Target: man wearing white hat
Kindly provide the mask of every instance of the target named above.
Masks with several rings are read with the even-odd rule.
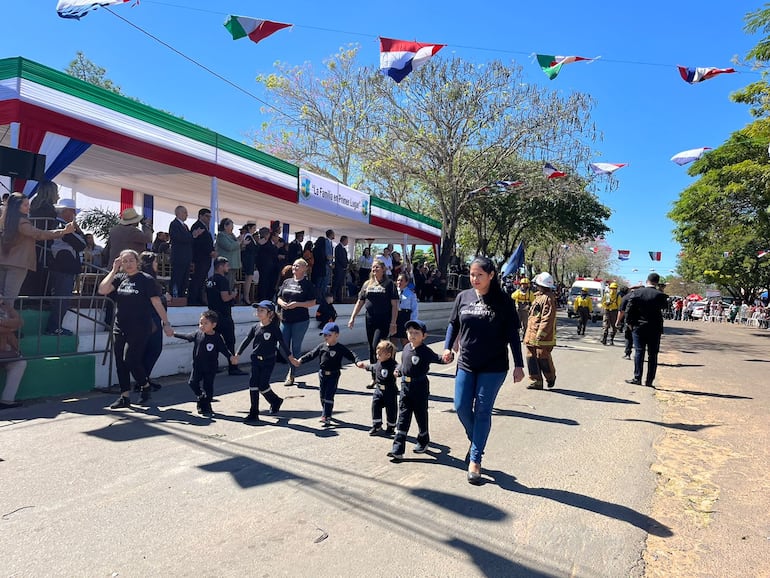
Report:
[[[148,245],[152,243],[152,239],[153,231],[151,222],[138,214],[134,208],[130,207],[122,211],[119,224],[111,228],[108,241],[109,255],[107,263],[108,268],[112,265],[114,259],[118,257],[123,250],[131,249],[140,254],[147,249]],[[142,228],[140,231],[137,227],[138,223],[142,223]]]
[[[76,277],[81,271],[81,262],[80,255],[86,245],[84,235],[75,223],[75,231],[61,238],[54,241],[51,247],[52,259],[49,265],[50,283],[52,296],[61,298],[53,301],[45,333],[47,335],[72,335],[72,332],[61,327],[62,321],[68,309]],[[75,222],[75,217],[78,211],[74,199],[60,199],[58,203],[54,205],[57,215],[58,228],[62,229],[70,222]]]

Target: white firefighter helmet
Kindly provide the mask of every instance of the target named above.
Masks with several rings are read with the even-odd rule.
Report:
[[[539,286],[544,287],[551,289],[555,289],[555,286],[553,278],[551,274],[546,272],[542,272],[535,276],[533,280],[533,283]]]

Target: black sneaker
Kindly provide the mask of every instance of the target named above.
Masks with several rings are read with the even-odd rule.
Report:
[[[387,453],[387,456],[390,457],[392,462],[397,463],[402,461],[404,457],[404,454],[397,454],[392,451]]]
[[[274,404],[272,404],[268,412],[269,415],[276,415],[279,411],[282,405],[284,400],[283,398],[279,398],[279,400]]]
[[[149,385],[143,387],[140,391],[140,395],[139,397],[138,404],[145,405],[147,404],[151,397],[151,389]]]
[[[244,418],[243,422],[247,424],[255,424],[260,423],[260,419],[257,412],[253,411],[250,411],[248,415]]]
[[[371,383],[365,386],[367,390],[368,389],[374,389],[376,384],[375,382],[371,382]]]
[[[378,434],[382,429],[380,425],[375,425],[369,430],[368,435],[373,436]]]
[[[413,452],[419,454],[426,453],[427,448],[427,444],[423,444],[417,443],[413,449]]]
[[[209,417],[213,416],[213,410],[211,405],[211,401],[207,398],[203,397],[200,401],[201,408],[199,413],[205,417]]]
[[[121,395],[118,399],[109,406],[111,410],[112,409],[130,408],[131,406],[130,399],[126,396]]]
[[[386,435],[391,436],[395,436],[395,431],[394,427],[390,427],[390,426],[384,430]]]

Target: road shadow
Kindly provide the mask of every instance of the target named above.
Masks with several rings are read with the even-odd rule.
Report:
[[[455,537],[446,541],[446,545],[458,551],[465,552],[471,559],[482,575],[489,577],[525,578],[551,578],[560,574],[554,570],[548,571],[541,571],[514,561],[508,558],[495,553],[477,544],[473,544]]]
[[[291,472],[245,456],[235,456],[198,467],[203,471],[215,473],[228,473],[242,489],[290,480],[301,480],[310,481]]]
[[[753,362],[770,363],[770,360],[760,359],[747,359],[743,361],[749,362]]]
[[[675,336],[682,336],[687,335],[691,336],[699,333],[703,333],[701,329],[679,326],[665,325],[664,331],[664,335]]]
[[[412,488],[408,491],[414,496],[455,513],[468,518],[497,522],[501,522],[509,517],[507,512],[497,507],[482,501],[455,494],[448,493],[437,490],[425,488]]]
[[[556,387],[549,391],[552,393],[569,396],[588,401],[593,401],[607,403],[632,404],[638,405],[640,402],[632,400],[606,395],[583,391],[572,390]]]
[[[726,399],[735,399],[752,400],[753,397],[730,394],[725,394],[687,390],[656,388],[659,392],[679,393],[688,395],[719,398]]]
[[[672,363],[666,363],[658,362],[658,366],[673,368],[694,367],[704,367],[704,364],[694,364]]]
[[[585,510],[630,524],[650,534],[661,537],[669,537],[673,536],[672,530],[656,520],[629,507],[569,491],[552,488],[530,488],[516,481],[515,476],[499,471],[487,471],[486,473],[491,476],[500,488],[513,492],[545,498],[573,507]]]
[[[516,410],[500,409],[494,408],[492,413],[495,415],[533,420],[564,425],[576,426],[580,423],[572,419],[560,418],[517,411]]]
[[[714,427],[718,427],[722,424],[694,424],[674,423],[670,423],[651,420],[629,418],[616,421],[620,421],[642,423],[646,423],[672,429],[695,432]]]

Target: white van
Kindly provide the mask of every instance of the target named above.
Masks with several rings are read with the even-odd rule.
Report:
[[[573,307],[575,298],[581,294],[583,288],[588,288],[588,294],[591,298],[593,302],[592,321],[602,320],[603,314],[602,298],[606,289],[606,284],[604,280],[596,278],[591,278],[577,277],[570,290],[567,303],[567,313],[569,318],[577,316]]]

